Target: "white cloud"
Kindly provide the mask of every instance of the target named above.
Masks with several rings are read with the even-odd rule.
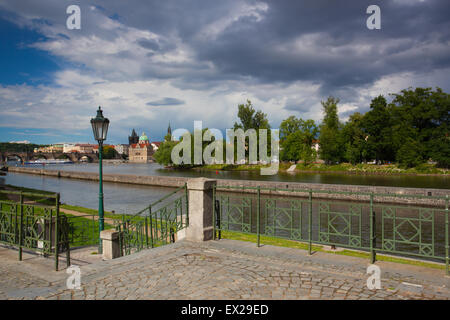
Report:
[[[37,30],[47,38],[31,45],[71,63],[69,67],[54,73],[52,84],[35,86],[28,85],[0,86],[0,127],[34,128],[72,132],[89,129],[89,121],[100,104],[111,121],[111,131],[125,138],[131,128],[137,125],[153,136],[163,136],[169,120],[174,126],[185,126],[191,130],[194,120],[202,120],[204,125],[210,128],[230,128],[237,119],[237,105],[250,99],[256,108],[268,114],[272,127],[277,127],[281,121],[291,115],[313,119],[318,122],[322,119],[322,107],[319,101],[326,100],[321,81],[294,80],[264,83],[258,77],[243,73],[226,74],[215,61],[198,59],[201,52],[181,34],[184,30],[166,32],[150,28],[142,29],[108,17],[104,11],[93,7],[89,11],[83,10],[82,31],[67,30],[64,23],[43,24],[32,21],[45,15],[35,8],[25,6],[14,22]],[[284,42],[276,38],[270,52],[278,61],[289,60],[294,68],[304,65],[305,73],[316,74],[315,68],[326,66],[366,66],[369,53],[379,58],[369,62],[374,72],[385,68],[389,61],[394,68],[412,57],[418,57],[427,62],[430,56],[444,59],[448,54],[448,43],[440,43],[432,34],[424,43],[411,38],[365,38],[340,42],[319,28]],[[436,83],[450,84],[449,69],[427,73],[420,70],[396,73],[373,77],[380,79],[372,83],[340,87],[336,95],[342,99],[338,109],[344,120],[352,111],[367,110],[371,99],[378,95],[399,91],[410,86],[430,86]],[[228,11],[217,19],[199,25],[190,39],[203,43],[212,42],[228,30],[238,26],[239,20],[250,20],[258,26],[265,21],[270,9],[265,2],[252,3],[232,2]],[[49,20],[59,19],[64,6],[56,0],[48,15]],[[150,106],[148,101],[183,101],[185,104]],[[348,75],[343,67],[333,74],[323,73],[321,77]],[[11,10],[18,6],[15,2],[9,2],[6,8]],[[263,60],[258,62],[268,69],[272,67]]]

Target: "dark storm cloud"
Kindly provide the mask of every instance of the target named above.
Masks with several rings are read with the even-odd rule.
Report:
[[[100,34],[105,38],[112,37],[108,31],[100,30],[89,17],[89,5],[101,7],[105,15],[112,17],[123,25],[152,32],[161,36],[159,40],[138,39],[136,43],[149,51],[147,55],[149,60],[158,52],[170,52],[181,46],[187,46],[194,60],[163,62],[156,64],[145,61],[139,76],[143,79],[173,79],[173,83],[180,88],[206,88],[219,84],[221,80],[238,80],[247,79],[261,83],[291,83],[297,81],[308,81],[320,84],[323,96],[338,93],[344,94],[343,101],[351,98],[348,94],[356,88],[369,86],[382,77],[404,72],[429,72],[450,67],[450,5],[448,0],[359,0],[331,1],[327,0],[213,1],[202,0],[168,1],[109,0],[105,1],[80,1],[85,18],[81,32],[88,34]],[[34,1],[8,1],[5,8],[33,19],[41,18],[54,23],[61,23],[66,4],[56,0],[47,1],[48,5],[39,5]],[[381,7],[381,30],[370,30],[366,29],[367,7],[374,4]],[[131,57],[132,53],[125,50],[118,53],[120,57]],[[219,24],[219,31],[215,32],[215,24]]]
[[[223,32],[212,42],[196,42],[199,59],[213,61],[222,73],[254,77],[264,82],[307,80],[321,82],[326,92],[338,87],[367,85],[387,75],[408,71],[426,71],[449,67],[450,46],[442,42],[450,37],[449,3],[445,1],[410,1],[408,5],[389,1],[359,1],[268,1],[269,8],[260,22],[242,19]],[[382,29],[373,31],[366,28],[366,8],[371,4],[379,4],[382,12]],[[298,45],[294,46],[296,40]]]
[[[179,99],[167,97],[164,98],[159,100],[152,101],[147,103],[147,105],[152,106],[167,106],[180,105],[185,104],[185,101]]]

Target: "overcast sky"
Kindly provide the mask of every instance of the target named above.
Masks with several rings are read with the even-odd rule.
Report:
[[[89,121],[100,104],[111,122],[108,143],[125,143],[133,127],[140,133],[144,130],[153,142],[163,139],[169,121],[172,127],[193,130],[193,120],[202,120],[205,127],[223,130],[232,126],[236,119],[237,105],[250,99],[256,108],[267,113],[271,126],[276,129],[282,120],[291,115],[317,121],[322,119],[321,101],[331,95],[340,98],[339,113],[342,121],[355,111],[366,112],[373,97],[416,86],[439,87],[450,92],[450,0],[337,0],[333,1],[309,0],[244,1],[214,0],[166,0],[142,1],[138,0],[76,1],[50,0],[0,0],[0,141],[27,140],[37,143],[72,142],[93,142]],[[370,30],[366,27],[367,7],[374,4],[381,8],[381,30]],[[73,3],[81,8],[81,30],[68,30],[66,8]]]

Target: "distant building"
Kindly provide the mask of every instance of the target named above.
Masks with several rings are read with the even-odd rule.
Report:
[[[168,126],[167,133],[167,134],[164,140],[166,141],[169,140],[169,142],[172,138],[172,132],[170,124],[170,121]]]
[[[319,150],[320,145],[319,147],[319,145],[320,141],[318,140],[313,140],[312,143],[312,147],[317,153]]]
[[[76,144],[75,147],[77,148],[78,152],[83,153],[94,153],[94,146],[96,145],[90,144]]]
[[[139,141],[139,137],[135,131],[135,129],[133,129],[132,132],[131,136],[128,137],[129,141],[129,145],[131,146],[133,144],[137,144]]]
[[[148,137],[143,132],[142,134],[139,138],[137,143],[131,144],[130,143],[129,150],[129,162],[145,163],[150,161],[152,160],[152,156],[154,152],[152,145],[149,141]]]
[[[63,153],[69,153],[73,152],[73,151],[75,148],[75,144],[74,144],[67,143],[63,144]]]
[[[35,148],[34,151],[34,153],[62,153],[64,148],[63,145],[64,144],[56,144],[45,147]]]
[[[129,153],[129,146],[126,144],[117,144],[119,145],[114,145],[114,149],[116,150],[118,154],[122,155],[123,154],[128,155]]]
[[[153,147],[153,151],[156,152],[159,148],[162,142],[151,142],[151,146]]]

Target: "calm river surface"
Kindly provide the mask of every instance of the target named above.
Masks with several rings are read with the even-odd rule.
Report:
[[[203,176],[218,179],[233,179],[256,180],[337,184],[370,185],[422,188],[450,188],[450,176],[392,176],[333,174],[295,174],[281,173],[271,176],[261,176],[258,171],[218,171],[217,175],[215,171],[169,170],[155,163],[141,164],[131,164],[127,163],[113,164],[104,163],[104,173],[128,174],[144,176],[149,175],[195,177]],[[98,204],[98,182],[94,182],[25,174],[14,173],[10,172],[4,177],[5,183],[20,186],[57,192],[61,192],[61,202],[96,209]],[[172,190],[167,188],[111,183],[104,183],[105,207],[107,211],[124,212],[130,213],[138,211]],[[45,165],[46,170],[58,170],[92,172],[98,172],[98,164],[93,163],[89,164]]]

